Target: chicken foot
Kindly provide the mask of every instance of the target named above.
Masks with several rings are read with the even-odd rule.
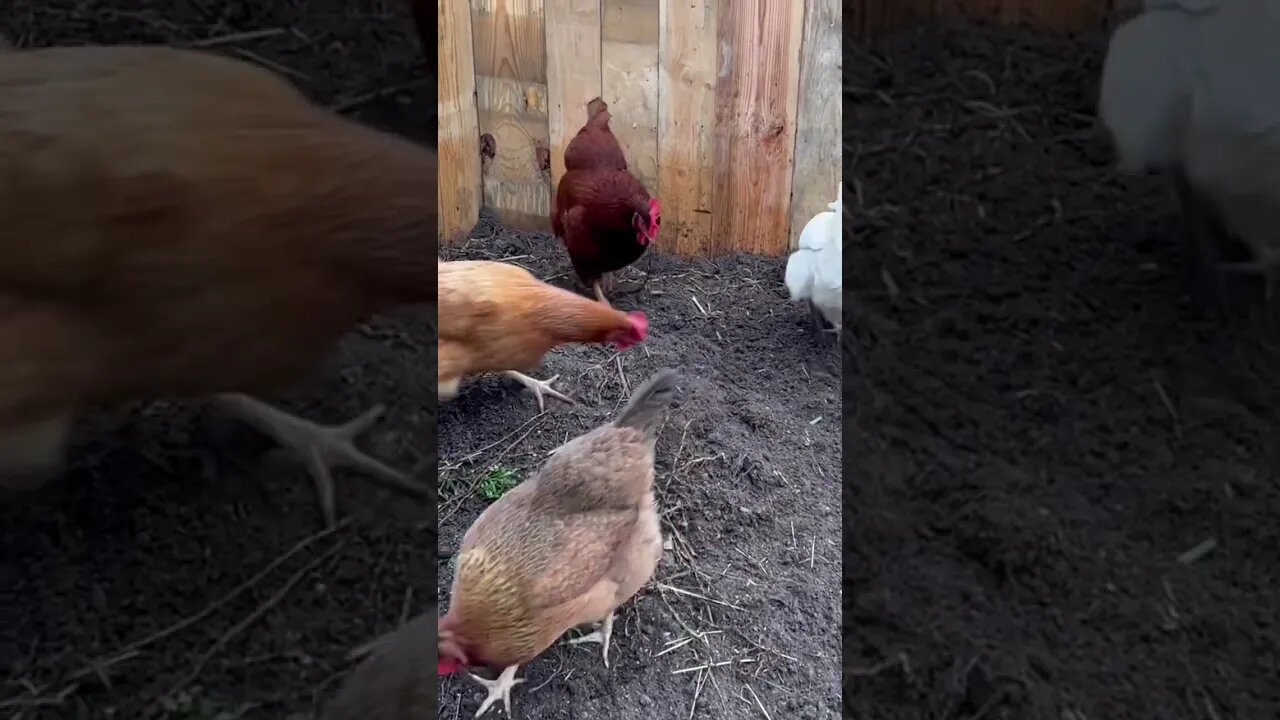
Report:
[[[384,412],[383,406],[376,406],[342,425],[324,426],[285,412],[244,394],[228,393],[216,396],[215,404],[224,411],[239,418],[275,440],[283,447],[301,457],[314,481],[323,515],[328,527],[336,526],[334,486],[330,470],[335,467],[344,466],[364,472],[386,485],[418,497],[427,497],[428,488],[410,479],[406,474],[392,468],[356,447],[354,439],[368,429]]]
[[[612,307],[606,297],[606,291],[612,294],[616,292],[622,294],[639,291],[647,286],[648,273],[644,274],[643,281],[639,282],[630,281],[621,283],[616,282],[613,273],[607,273],[592,283],[596,299],[607,306]]]
[[[598,301],[609,307],[612,307],[602,290],[602,284],[600,280],[596,280],[593,284],[593,288]]]
[[[573,645],[577,645],[587,643],[600,643],[602,646],[603,661],[606,668],[609,668],[609,650],[614,618],[614,613],[610,612],[597,630],[585,635],[569,639],[566,644]]]
[[[540,412],[545,412],[545,402],[544,395],[549,396],[570,404],[575,404],[572,399],[551,387],[551,383],[558,379],[558,374],[544,381],[536,379],[516,371],[507,371],[502,374],[518,381],[532,391],[536,398]]]
[[[826,321],[816,304],[810,301],[808,303],[812,328],[820,337],[822,333],[828,330]]]
[[[469,672],[470,677],[485,688],[487,693],[474,717],[479,719],[496,701],[501,700],[508,717],[512,717],[510,691],[517,685],[524,682],[524,679],[518,679],[514,676],[518,670],[519,665],[512,665],[503,670],[497,679],[489,680]]]

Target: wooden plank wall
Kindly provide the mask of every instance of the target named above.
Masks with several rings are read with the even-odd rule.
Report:
[[[1142,6],[1141,0],[955,0],[855,0],[849,4],[852,35],[864,39],[919,24],[962,19],[999,25],[1020,25],[1043,31],[1058,32],[1075,32],[1101,28]]]
[[[833,199],[840,174],[839,128],[841,7],[835,0],[470,0],[483,203],[504,223],[522,228],[547,229],[552,190],[563,171],[563,148],[586,120],[586,102],[599,95],[610,104],[613,130],[623,147],[632,170],[664,204],[659,248],[683,256],[706,256],[738,251],[771,255],[787,254],[804,223]],[[452,174],[452,159],[442,165]]]
[[[550,143],[551,187],[556,188],[565,170],[563,156],[565,147],[587,120],[586,105],[593,99],[602,95],[601,43],[601,0],[548,0],[546,11],[547,76],[549,98],[548,117]]]
[[[706,254],[716,255],[737,250],[756,254],[781,255],[790,248],[790,204],[797,118],[801,37],[805,3],[779,0],[720,0],[717,9],[718,22],[716,40],[719,50],[715,106],[714,199],[712,213],[712,242]]]
[[[438,93],[439,123],[437,138],[440,166],[448,169],[447,181],[437,183],[439,208],[438,240],[447,243],[453,242],[470,232],[477,222],[481,199],[481,165],[477,147],[479,132],[475,85],[476,79],[473,52],[470,9],[465,4],[441,2],[438,6],[439,39],[438,46]]]
[[[842,96],[835,88],[840,88],[842,77],[842,10],[839,0],[808,0],[808,8],[805,16],[801,56],[798,125],[795,144],[795,165],[790,220],[791,246],[795,247],[806,223],[816,214],[827,209],[828,204],[834,201],[841,178],[841,149]]]
[[[658,187],[658,136],[659,86],[657,77],[659,57],[659,0],[602,0],[601,54],[603,67],[603,97],[610,107],[611,114],[624,121],[611,123],[611,128],[623,147],[631,172],[652,190]]]
[[[548,98],[544,11],[544,0],[470,0],[482,166],[483,201],[505,225],[525,229],[548,229],[550,208],[550,181],[538,150],[548,148]]]
[[[663,204],[663,217],[659,243],[679,255],[694,256],[711,247],[714,186],[714,118],[717,75],[717,45],[707,40],[716,36],[716,0],[659,0],[659,106],[658,129],[660,159],[658,165],[658,194]]]

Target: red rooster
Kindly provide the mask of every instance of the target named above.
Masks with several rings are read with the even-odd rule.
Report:
[[[657,238],[660,221],[660,201],[652,197],[641,182],[629,172],[622,149],[609,127],[610,114],[604,101],[596,97],[588,105],[588,120],[566,147],[565,158],[566,171],[559,183],[551,218],[554,234],[563,240],[576,274],[585,286],[593,288],[598,299],[608,305],[602,286],[611,286],[611,274],[636,261]]]

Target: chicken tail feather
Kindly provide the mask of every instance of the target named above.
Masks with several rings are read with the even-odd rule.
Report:
[[[674,369],[665,368],[659,370],[635,390],[627,405],[613,423],[618,427],[631,427],[641,429],[650,435],[655,432],[674,396],[679,375]]]

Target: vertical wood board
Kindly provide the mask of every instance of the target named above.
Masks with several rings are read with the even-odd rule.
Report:
[[[603,97],[609,105],[612,117],[611,128],[623,148],[630,170],[653,195],[657,193],[658,167],[658,108],[659,0],[604,0],[601,32],[602,78]]]
[[[546,49],[542,0],[471,0],[471,7],[481,164],[483,201],[504,224],[523,229],[545,229],[548,225],[550,195],[546,172],[540,167],[538,148],[546,148]]]
[[[807,0],[802,43],[798,101],[798,124],[795,143],[793,181],[790,217],[790,248],[794,249],[805,225],[816,213],[827,210],[827,205],[834,201],[841,176],[841,98],[841,6],[838,0]]]
[[[660,0],[659,35],[658,182],[657,192],[663,203],[662,224],[659,242],[680,256],[703,255],[711,247],[712,211],[714,196],[714,123],[717,77],[717,0]]]
[[[479,130],[476,100],[471,21],[470,11],[464,3],[438,3],[438,102],[439,124],[437,134],[439,166],[446,180],[437,182],[439,207],[438,240],[450,244],[470,232],[477,222],[481,200],[481,164],[478,152]]]
[[[553,0],[547,7],[546,26],[548,105],[548,126],[550,139],[551,187],[556,188],[564,172],[564,149],[587,119],[587,103],[602,94],[601,49],[601,0]]]
[[[717,14],[718,75],[715,96],[715,199],[712,210],[712,238],[710,255],[739,252],[774,256],[784,254],[790,245],[790,205],[798,98],[800,51],[804,17],[804,3],[785,0],[719,0]]]

